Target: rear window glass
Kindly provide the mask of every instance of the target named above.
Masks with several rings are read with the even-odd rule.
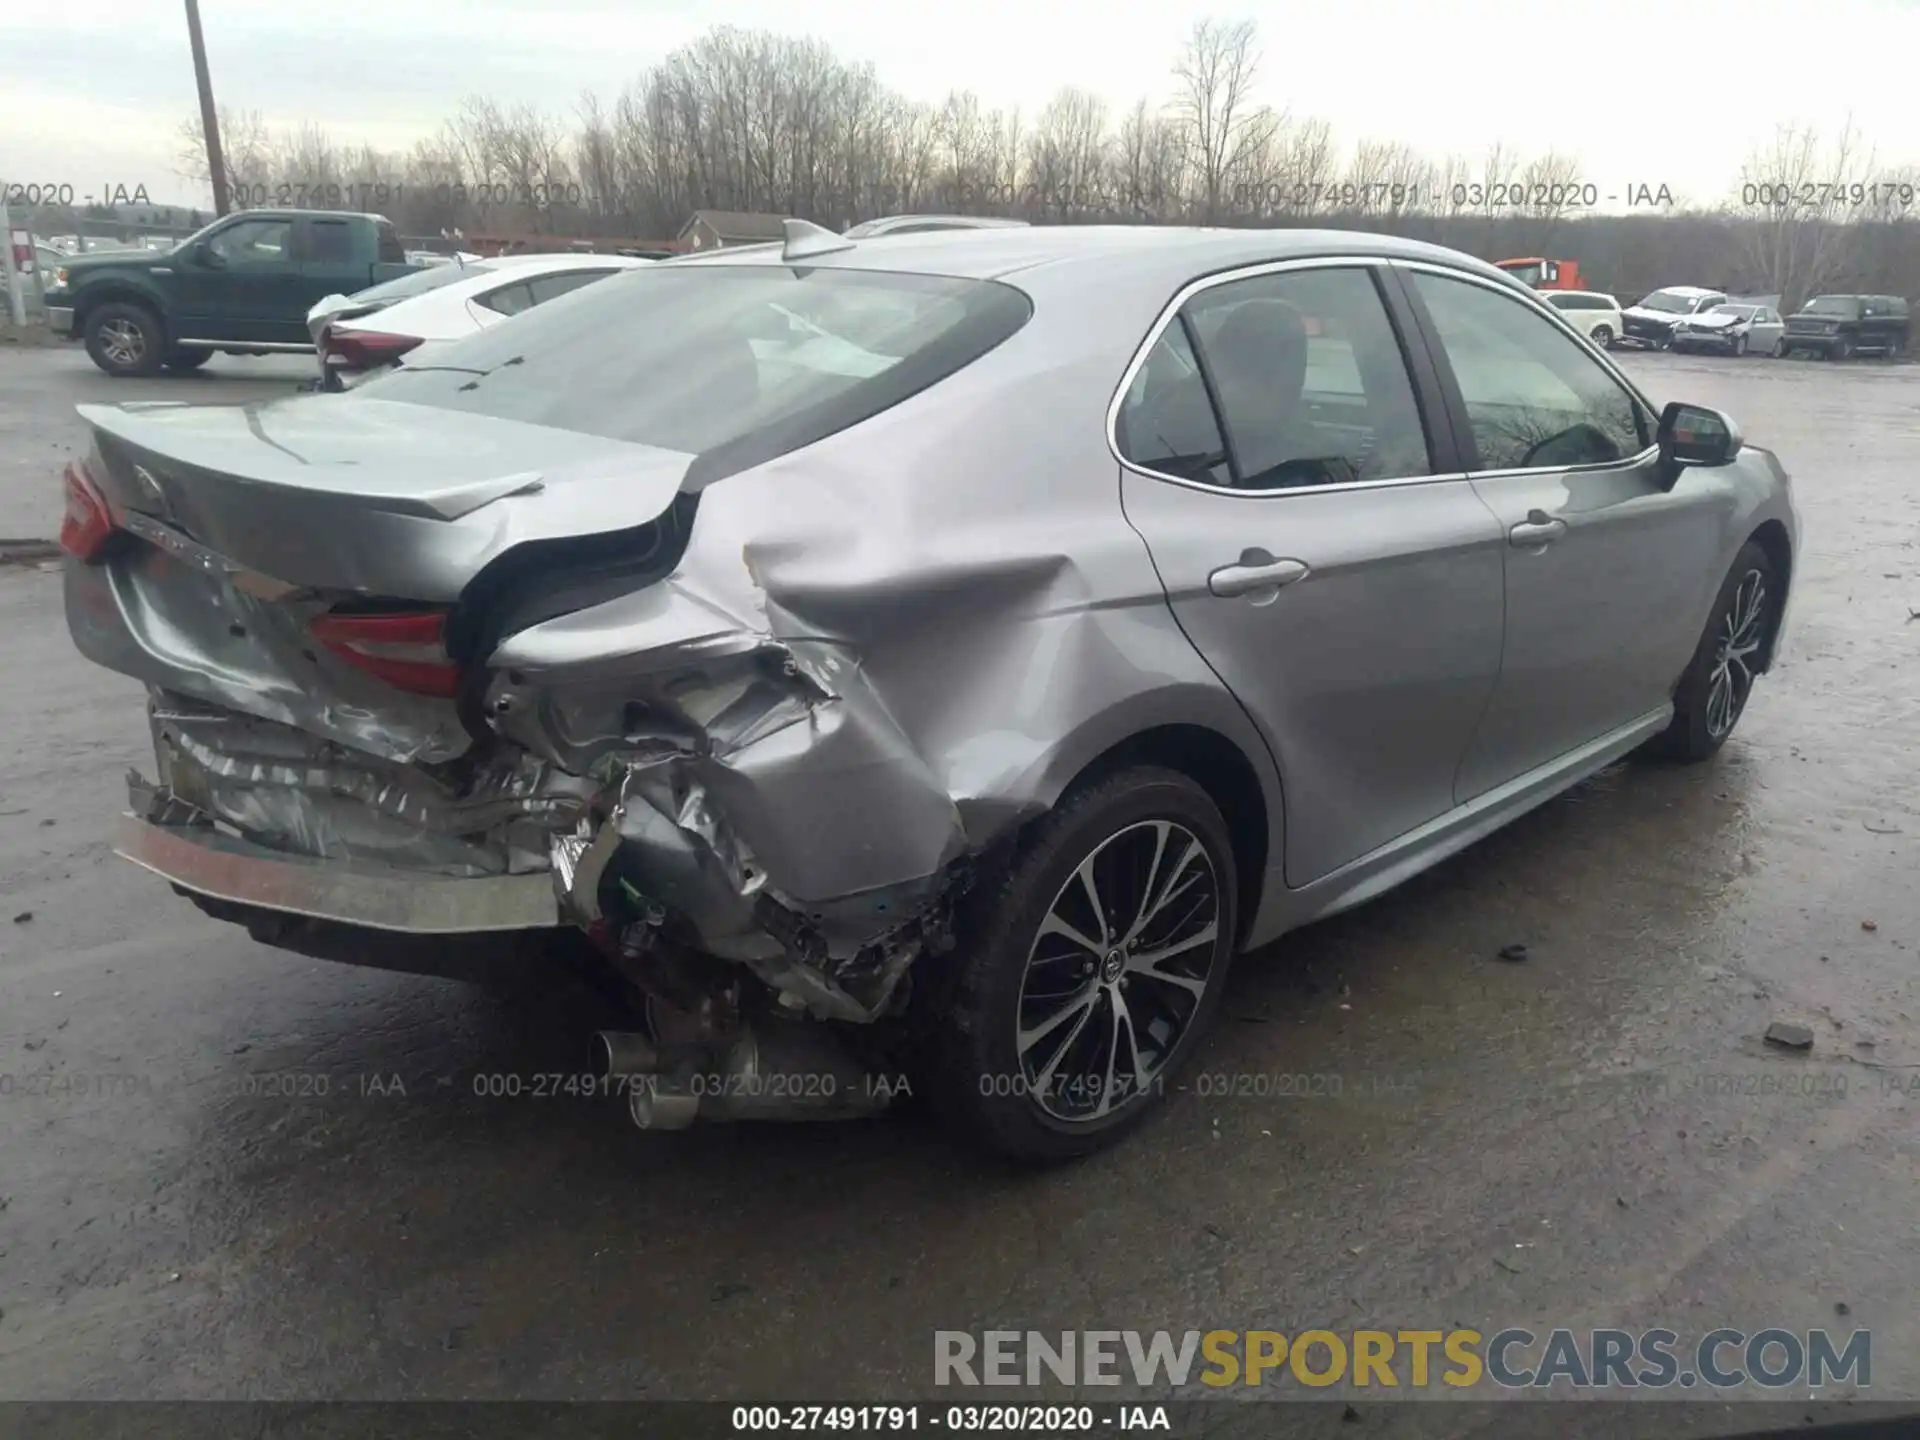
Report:
[[[376,222],[376,258],[379,263],[405,263],[405,247],[392,222],[379,218]]]
[[[427,293],[475,274],[473,267],[454,262],[425,268],[360,291],[350,297],[356,304],[377,304],[396,301]]]
[[[1025,294],[997,282],[911,274],[738,265],[638,269],[583,288],[438,353],[431,366],[405,366],[354,391],[375,398],[489,415],[699,455],[726,449],[713,463],[720,473],[755,464],[860,422],[955,372],[1017,332],[1032,312]]]

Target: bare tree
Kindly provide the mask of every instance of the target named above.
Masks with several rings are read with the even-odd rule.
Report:
[[[1740,192],[1734,201],[1752,223],[1741,228],[1740,262],[1761,289],[1781,295],[1783,307],[1795,307],[1809,296],[1832,285],[1849,268],[1855,233],[1847,224],[1852,188],[1875,171],[1872,155],[1855,136],[1849,123],[1831,145],[1824,144],[1813,127],[1790,125],[1779,127],[1771,144],[1752,151],[1742,169]]]
[[[1253,99],[1260,58],[1255,49],[1256,28],[1250,19],[1227,23],[1206,19],[1196,23],[1173,71],[1177,84],[1175,112],[1182,122],[1203,217],[1209,224],[1216,220],[1230,197],[1230,179],[1267,146],[1278,123],[1273,112]]]

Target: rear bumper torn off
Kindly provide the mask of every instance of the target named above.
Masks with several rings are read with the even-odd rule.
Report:
[[[561,924],[551,879],[546,873],[458,878],[297,856],[265,849],[205,825],[161,825],[127,811],[119,820],[114,853],[199,896],[280,912],[406,934],[449,935],[552,928]]]

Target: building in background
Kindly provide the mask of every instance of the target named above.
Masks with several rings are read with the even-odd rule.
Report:
[[[690,250],[699,251],[784,240],[784,217],[772,214],[710,210],[696,210],[678,236]]]

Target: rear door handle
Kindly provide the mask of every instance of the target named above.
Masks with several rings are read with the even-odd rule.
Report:
[[[1567,521],[1556,517],[1551,517],[1539,509],[1530,510],[1527,520],[1511,527],[1509,531],[1510,543],[1518,547],[1532,547],[1549,545],[1564,536],[1568,529]]]
[[[1216,569],[1208,576],[1210,592],[1218,597],[1229,598],[1263,590],[1275,590],[1305,578],[1311,571],[1306,564],[1295,559],[1262,560],[1256,563],[1249,563],[1249,557],[1243,555],[1242,562]]]

